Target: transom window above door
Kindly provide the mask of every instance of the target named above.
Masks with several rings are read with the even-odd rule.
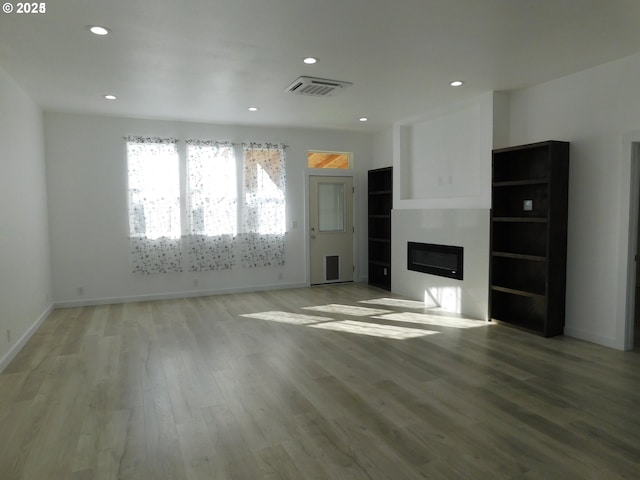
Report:
[[[308,168],[321,169],[347,169],[351,168],[351,160],[352,154],[348,152],[337,152],[315,151],[308,151]]]

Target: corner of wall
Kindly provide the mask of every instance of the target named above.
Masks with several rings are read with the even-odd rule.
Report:
[[[22,88],[0,66],[0,156],[3,160],[3,174],[0,178],[0,264],[4,265],[0,273],[0,282],[4,286],[0,291],[0,332],[7,332],[7,342],[0,345],[0,369],[5,368],[48,315],[51,310],[51,260],[49,240],[49,226],[44,141],[43,112]],[[20,199],[20,208],[16,208],[16,199]],[[10,337],[20,338],[16,343]]]
[[[0,360],[0,373],[4,371],[6,368],[17,355],[39,328],[42,324],[49,316],[53,310],[53,305],[49,305],[33,324],[27,329],[19,339]]]
[[[494,91],[493,96],[493,148],[500,148],[509,146],[510,138],[510,93],[505,91]]]
[[[393,162],[393,130],[392,128],[384,130],[375,134],[372,141],[373,147],[371,168],[373,169],[391,166]]]

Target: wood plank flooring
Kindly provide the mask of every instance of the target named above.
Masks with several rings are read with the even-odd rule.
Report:
[[[640,478],[640,353],[621,352],[564,337],[544,339],[503,326],[430,314],[418,305],[359,283],[290,290],[56,310],[0,376],[0,476],[1,480],[196,479],[313,479],[597,479]]]

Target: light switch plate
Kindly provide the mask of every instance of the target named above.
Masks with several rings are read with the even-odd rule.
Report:
[[[524,200],[523,203],[523,210],[526,211],[532,211],[533,209],[533,201],[529,199],[530,200]]]

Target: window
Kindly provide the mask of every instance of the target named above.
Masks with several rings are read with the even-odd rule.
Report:
[[[347,169],[351,168],[351,153],[343,152],[334,152],[312,151],[308,151],[308,168],[325,169]]]
[[[174,238],[180,237],[180,199],[179,176],[179,159],[175,141],[170,139],[166,140],[159,139],[139,138],[127,143],[127,150],[129,174],[130,228],[132,236],[145,237],[155,239],[163,237]]]
[[[285,172],[285,162],[284,147],[280,145],[251,143],[243,145],[243,202],[241,210],[242,226],[242,233],[240,237],[241,251],[241,264],[245,267],[284,265],[284,237],[286,229]]]
[[[190,272],[229,269],[236,266],[238,256],[242,266],[249,268],[284,264],[284,238],[286,227],[285,160],[284,145],[243,143],[241,156],[236,154],[240,149],[228,142],[188,140],[183,166],[187,176],[183,183],[185,191],[181,193],[181,158],[175,139],[127,137],[127,149],[129,188],[129,219],[134,273],[155,273],[178,272],[183,271],[183,252]]]
[[[284,167],[282,160],[283,152],[279,147],[269,145],[265,147],[261,145],[252,144],[243,146],[244,160],[244,201],[243,216],[245,232],[254,232],[262,234],[283,234],[286,226],[285,220]]]
[[[181,203],[179,179],[179,159],[176,140],[145,137],[128,137],[127,142],[129,206],[129,219],[133,269],[134,273],[165,273],[182,271],[181,226]]]
[[[208,142],[189,140],[187,144],[187,161],[190,223],[192,234],[211,235],[235,235],[237,231],[237,194],[236,165],[232,143]]]
[[[226,142],[187,140],[187,170],[188,206],[190,233],[188,240],[189,271],[204,271],[229,269],[235,267],[236,259],[234,244],[237,231],[237,185],[236,164],[233,144]]]

